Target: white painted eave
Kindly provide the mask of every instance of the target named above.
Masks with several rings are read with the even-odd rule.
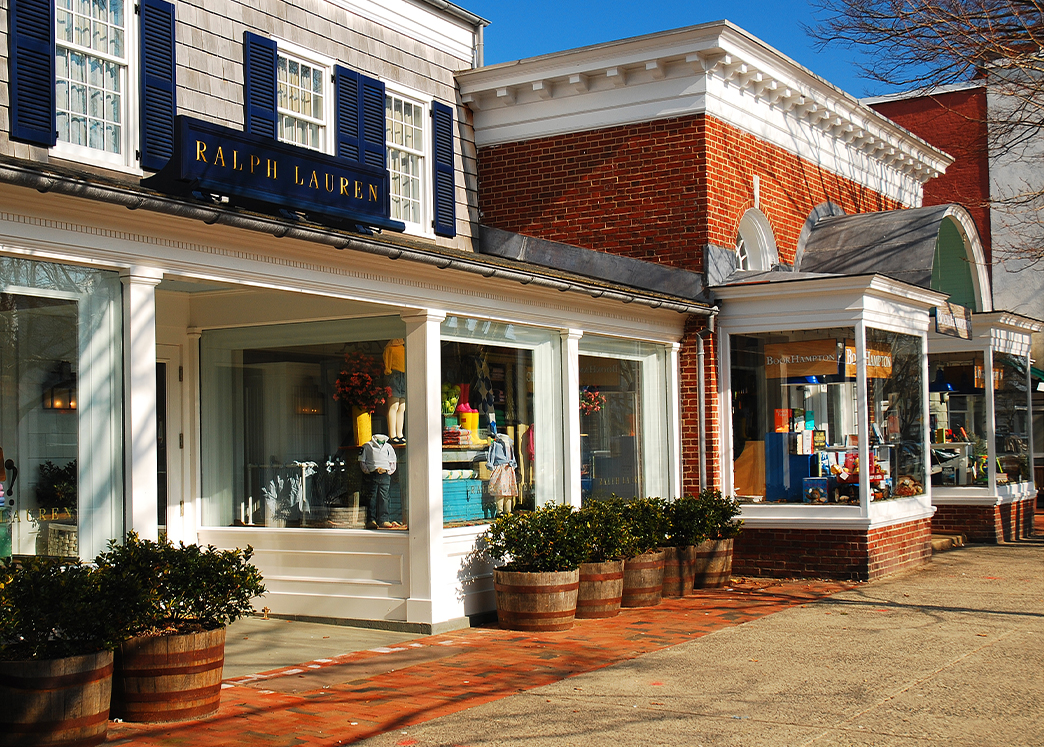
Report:
[[[802,129],[824,135],[872,161],[921,184],[945,171],[953,159],[730,22],[719,21],[464,71],[456,75],[463,101],[476,112],[476,137],[479,147],[523,139],[519,131],[529,130],[534,138],[569,132],[585,110],[597,111],[602,127],[631,124],[649,117],[651,104],[671,94],[684,101],[673,108],[668,102],[658,108],[656,118],[701,113],[720,115],[708,102],[709,92],[725,87],[740,90],[748,115],[766,120],[783,115]],[[539,105],[567,98],[572,115],[556,125],[541,117]],[[611,107],[606,105],[604,93],[615,90]]]
[[[755,282],[732,285],[716,286],[712,289],[715,297],[723,300],[732,301],[801,298],[814,294],[817,299],[824,299],[832,295],[845,299],[856,293],[903,301],[904,305],[921,308],[926,311],[946,301],[948,295],[902,282],[883,275],[847,275],[766,282]]]

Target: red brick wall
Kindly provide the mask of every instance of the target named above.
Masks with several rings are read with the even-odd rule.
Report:
[[[702,272],[702,246],[708,242],[733,247],[740,217],[754,202],[753,175],[760,177],[760,207],[773,227],[782,260],[792,262],[800,232],[813,207],[830,199],[850,213],[899,208],[897,203],[705,114],[491,146],[478,149],[482,223],[506,230]]]
[[[994,544],[1007,541],[1014,541],[1032,536],[1036,499],[1032,497],[1025,500],[996,506],[954,505],[938,505],[932,524],[933,530],[938,533],[963,534],[969,542]]]
[[[871,580],[899,571],[928,563],[931,558],[931,523],[929,518],[865,531],[804,528],[798,529],[744,529],[734,543],[733,575],[780,577],[825,577],[846,580]]]
[[[944,174],[931,180],[925,185],[923,204],[927,206],[956,202],[964,206],[971,212],[982,240],[985,255],[988,265],[992,256],[990,215],[987,203],[989,196],[989,182],[986,113],[986,88],[980,88],[875,104],[873,108],[923,139],[954,157],[955,161]]]

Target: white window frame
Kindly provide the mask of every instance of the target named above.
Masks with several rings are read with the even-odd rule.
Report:
[[[336,63],[333,59],[318,54],[311,50],[279,37],[272,37],[277,46],[277,70],[276,74],[277,106],[277,138],[280,130],[283,113],[295,117],[320,124],[320,147],[317,149],[302,145],[293,140],[278,140],[285,143],[331,155],[336,153],[336,125],[333,114],[336,109],[335,94],[333,83],[333,70]],[[324,106],[322,121],[309,117],[302,117],[298,114],[281,108],[278,104],[278,62],[280,57],[291,57],[300,62],[322,69]]]
[[[758,208],[752,208],[745,211],[738,225],[736,250],[737,258],[737,270],[767,271],[779,264],[778,250],[772,228],[766,216]]]
[[[409,151],[418,155],[421,161],[419,169],[420,179],[420,222],[406,221],[406,233],[434,238],[432,197],[433,193],[432,176],[432,135],[431,102],[429,97],[417,91],[385,81],[386,98],[394,97],[421,108],[422,136],[421,135],[422,148]],[[399,146],[392,144],[386,136],[385,143],[389,174],[389,191],[391,188],[391,149],[402,150]],[[391,217],[401,221],[392,212]]]
[[[121,64],[123,68],[121,98],[122,103],[121,118],[122,131],[121,144],[121,153],[117,154],[60,140],[48,151],[54,158],[96,165],[139,175],[144,173],[140,167],[139,131],[140,83],[140,46],[138,17],[135,0],[125,0],[124,15],[125,22],[124,35],[125,60]],[[108,55],[102,55],[92,50],[58,41],[58,13],[60,9],[56,7],[55,16],[55,27],[51,33],[56,53],[59,46],[109,61],[116,61]],[[53,84],[57,86],[57,70]],[[57,97],[56,93],[55,110],[57,117]]]

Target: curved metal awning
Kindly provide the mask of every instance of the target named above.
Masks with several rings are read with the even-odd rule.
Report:
[[[968,211],[958,204],[823,218],[814,226],[799,253],[796,269],[805,272],[853,275],[879,273],[908,283],[949,294],[952,302],[980,312],[992,310],[992,300],[986,262],[976,227]]]

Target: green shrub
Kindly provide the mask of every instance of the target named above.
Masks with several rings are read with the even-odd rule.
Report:
[[[576,513],[571,506],[547,505],[534,510],[509,514],[498,517],[490,524],[482,538],[477,555],[509,571],[534,572],[551,572],[575,570],[585,559],[585,544]]]
[[[623,505],[623,517],[632,540],[627,556],[631,557],[654,550],[666,544],[668,527],[666,509],[666,501],[660,498],[634,498]]]
[[[703,515],[703,533],[706,539],[725,539],[737,537],[741,529],[742,521],[736,519],[741,510],[740,503],[733,497],[726,497],[722,495],[721,491],[707,488],[701,491],[696,499],[699,512]]]
[[[212,546],[175,545],[168,541],[155,542],[141,539],[131,531],[122,545],[110,541],[108,550],[94,560],[100,570],[105,570],[132,592],[131,602],[120,614],[131,635],[144,635],[162,633],[185,633],[215,629],[228,624],[252,611],[251,599],[266,593],[260,573],[249,561],[254,549],[219,550]]]
[[[87,654],[116,647],[126,636],[124,618],[118,613],[131,602],[133,595],[110,571],[92,568],[77,561],[72,562],[46,557],[26,557],[17,561],[7,558],[0,563],[0,660],[50,659]]]
[[[705,540],[709,529],[705,507],[696,496],[684,495],[667,504],[666,511],[668,528],[666,546],[682,547],[699,544]]]
[[[606,500],[593,500],[586,502],[576,515],[577,530],[585,548],[585,561],[598,563],[622,559],[630,556],[634,541],[624,517],[624,502],[616,497]]]

